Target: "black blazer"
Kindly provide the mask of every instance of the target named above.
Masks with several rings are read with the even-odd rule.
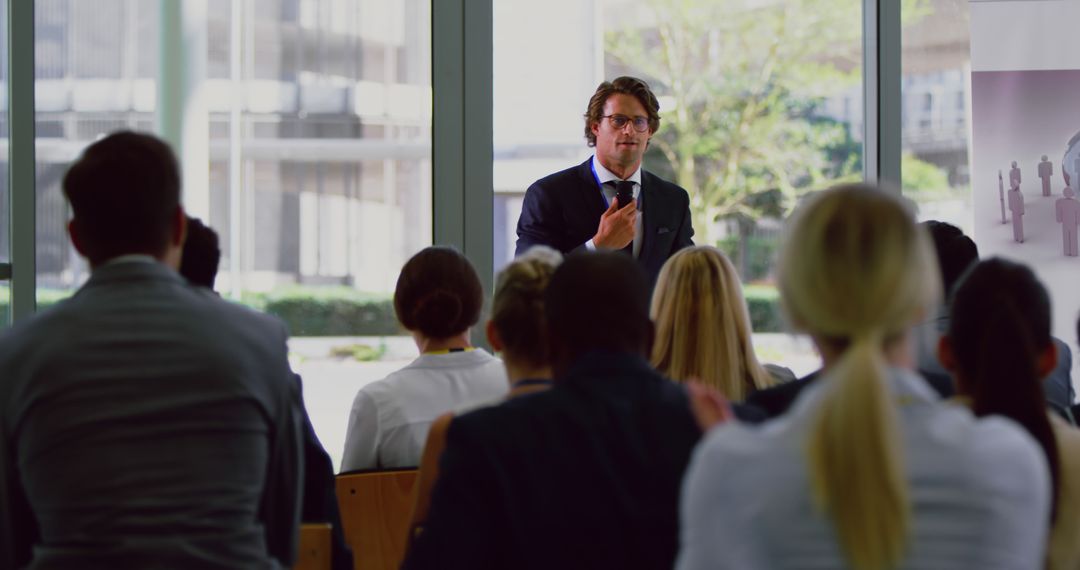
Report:
[[[594,352],[580,359],[551,390],[521,397],[455,418],[451,424],[425,531],[414,540],[403,568],[533,569],[672,568],[678,548],[677,511],[680,484],[692,450],[700,436],[684,388],[660,376],[640,355]]]
[[[591,157],[581,164],[550,175],[535,182],[527,190],[517,228],[516,256],[535,245],[547,245],[565,254],[584,248],[584,244],[595,235],[601,217],[607,206],[592,169]],[[642,169],[641,190],[639,202],[643,217],[642,222],[643,240],[637,261],[647,274],[651,284],[655,282],[661,267],[671,255],[680,249],[692,245],[693,230],[690,215],[688,193],[682,188]]]

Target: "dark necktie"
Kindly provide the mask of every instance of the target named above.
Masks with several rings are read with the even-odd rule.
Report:
[[[614,180],[606,182],[603,186],[604,193],[610,204],[612,200],[617,200],[619,195],[623,195],[623,202],[626,203],[633,199],[634,182],[626,180]],[[627,255],[633,256],[633,240],[628,245],[620,250]]]

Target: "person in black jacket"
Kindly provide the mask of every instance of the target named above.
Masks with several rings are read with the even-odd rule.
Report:
[[[688,193],[682,188],[642,169],[642,159],[652,137],[659,128],[659,103],[647,84],[639,79],[625,76],[600,84],[590,100],[585,117],[585,134],[589,147],[595,147],[595,154],[583,163],[540,179],[528,187],[517,227],[516,256],[538,244],[554,248],[565,254],[582,250],[620,250],[636,259],[647,275],[650,284],[654,283],[663,264],[676,250],[693,245]]]
[[[648,289],[644,274],[629,258],[616,253],[585,253],[569,257],[555,273],[545,294],[545,310],[553,362],[554,388],[460,416],[451,424],[426,526],[415,537],[404,567],[409,569],[442,568],[488,569],[671,568],[677,549],[677,503],[681,480],[692,450],[701,435],[684,388],[658,374],[646,361],[653,330],[648,315]],[[735,416],[745,415],[745,410],[736,406]]]

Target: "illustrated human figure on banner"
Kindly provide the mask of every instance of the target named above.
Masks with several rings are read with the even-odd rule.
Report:
[[[1018,189],[1021,183],[1021,172],[1018,166],[1017,161],[1011,161],[1010,178],[1010,188],[1016,188]]]
[[[1070,187],[1066,186],[1063,192],[1065,197],[1057,200],[1055,204],[1056,216],[1057,221],[1062,224],[1063,245],[1064,255],[1078,257],[1078,228],[1080,228],[1080,201],[1074,199],[1075,192]]]
[[[1001,223],[1003,224],[1007,223],[1006,215],[1005,200],[1005,193],[1002,172],[999,168],[998,176],[999,186],[999,198],[1001,214]]]
[[[1024,199],[1018,184],[1014,184],[1008,193],[1008,204],[1011,214],[1014,237],[1015,242],[1024,243],[1023,223],[1022,218],[1024,214]]]
[[[1051,195],[1051,178],[1053,174],[1053,164],[1048,159],[1047,155],[1042,155],[1041,161],[1038,165],[1038,175],[1042,182],[1042,194],[1047,197]]]

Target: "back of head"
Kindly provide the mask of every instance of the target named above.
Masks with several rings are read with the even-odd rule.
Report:
[[[187,221],[187,237],[184,243],[179,271],[181,275],[194,285],[213,289],[219,265],[221,254],[218,235],[213,229],[205,225],[197,218],[188,216]]]
[[[950,297],[960,277],[974,264],[978,261],[979,256],[977,246],[973,240],[964,234],[960,228],[945,222],[933,220],[920,223],[926,229],[932,241],[942,281],[943,290],[946,297]]]
[[[450,247],[435,246],[424,249],[412,257],[404,266],[399,276],[394,295],[394,305],[397,318],[406,329],[433,339],[445,339],[463,333],[478,321],[483,302],[483,291],[479,277],[470,262],[458,251]]]
[[[625,352],[644,354],[651,339],[652,327],[648,314],[648,285],[646,276],[638,265],[628,256],[615,252],[587,252],[569,256],[554,274],[545,293],[544,313],[548,324],[548,336],[556,378],[579,357],[588,351],[597,350]]]
[[[1038,360],[1052,346],[1051,327],[1051,303],[1046,289],[1028,267],[998,258],[992,258],[976,265],[958,284],[950,310],[948,338],[957,369],[960,390],[971,397],[974,412],[979,416],[998,415],[1008,417],[1024,427],[1041,445],[1050,465],[1055,498],[1058,492],[1059,464],[1056,442],[1047,414]]]
[[[853,568],[885,568],[897,563],[906,545],[910,510],[900,452],[896,413],[888,390],[884,345],[903,334],[922,310],[932,305],[941,287],[928,240],[906,205],[900,198],[866,185],[844,185],[815,195],[794,215],[781,252],[778,270],[782,300],[794,325],[844,351],[829,371],[830,379],[808,441],[809,474],[815,499],[831,518],[843,548]]]
[[[160,255],[166,250],[175,221],[175,214],[180,205],[180,176],[176,160],[170,148],[162,141],[150,135],[125,131],[112,134],[90,145],[68,171],[63,180],[63,190],[73,210],[73,225],[80,250],[94,266],[114,257],[127,254]]]
[[[544,315],[544,293],[557,267],[562,261],[562,256],[557,250],[544,246],[535,246],[506,266],[497,276],[491,314],[491,318],[503,344],[503,357],[536,368],[550,366],[550,356],[547,337],[547,327]]]
[[[696,246],[681,250],[671,257],[662,268],[652,297],[651,314],[657,332],[652,351],[652,363],[660,371],[678,382],[695,378],[719,390],[731,400],[742,401],[751,390],[764,387],[771,383],[771,377],[758,362],[752,346],[750,321],[739,278],[733,265],[721,251],[711,246]]]

